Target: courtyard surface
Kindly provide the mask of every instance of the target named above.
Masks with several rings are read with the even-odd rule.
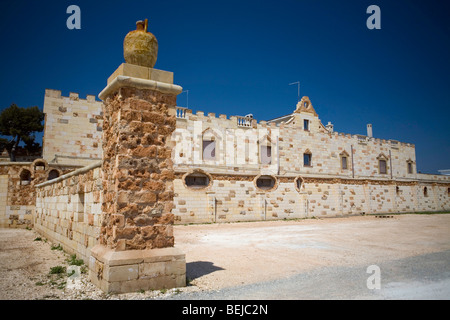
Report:
[[[65,279],[47,275],[51,267],[67,264],[68,255],[59,250],[52,250],[49,242],[35,240],[39,235],[32,230],[0,229],[0,299],[245,299],[349,299],[382,298],[407,299],[411,298],[450,299],[450,214],[408,214],[382,218],[372,216],[284,221],[229,223],[224,224],[180,225],[174,226],[175,244],[186,254],[188,287],[174,290],[113,295],[105,295],[89,283],[86,275],[81,275],[76,284],[68,288]],[[372,275],[366,271],[371,264],[380,268],[381,290],[367,289],[367,279]]]

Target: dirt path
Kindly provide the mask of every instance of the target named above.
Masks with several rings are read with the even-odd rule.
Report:
[[[176,245],[186,254],[187,268],[187,276],[191,281],[192,286],[168,291],[154,291],[116,295],[105,295],[87,280],[87,274],[82,274],[78,279],[77,286],[70,288],[66,287],[67,275],[49,275],[50,268],[60,265],[68,268],[67,260],[69,256],[58,250],[51,250],[50,242],[34,241],[40,236],[32,230],[0,229],[0,299],[147,299],[157,297],[163,298],[177,292],[187,292],[222,288],[283,278],[325,266],[366,266],[392,260],[417,256],[441,251],[450,250],[450,214],[436,214],[434,215],[403,215],[383,219],[367,216],[345,218],[313,219],[306,220],[175,226],[174,230]]]
[[[47,281],[46,275],[49,273],[50,268],[64,263],[65,258],[63,253],[58,250],[51,250],[50,244],[43,241],[34,241],[38,236],[34,231],[19,229],[0,229],[0,299],[35,299],[55,296],[58,293],[56,288],[50,288],[46,286],[41,286],[38,284]]]

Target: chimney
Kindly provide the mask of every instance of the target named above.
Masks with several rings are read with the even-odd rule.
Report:
[[[334,131],[334,127],[332,123],[331,122],[327,122],[329,123],[325,126],[327,130],[331,133]]]
[[[367,136],[370,138],[374,137],[373,136],[372,128],[372,124],[367,124]]]

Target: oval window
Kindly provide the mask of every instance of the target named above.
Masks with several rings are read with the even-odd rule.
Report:
[[[298,192],[302,192],[302,187],[304,183],[303,178],[299,176],[296,178],[295,178],[294,182],[295,188]]]
[[[265,190],[269,190],[275,187],[276,181],[274,177],[270,176],[260,176],[256,181],[256,186],[260,189]]]
[[[209,177],[205,174],[199,173],[194,173],[187,175],[185,178],[185,182],[186,186],[191,188],[198,189],[205,188],[209,185],[210,181]]]
[[[297,179],[296,182],[298,190],[299,189],[301,189],[302,184],[302,180],[301,179]]]

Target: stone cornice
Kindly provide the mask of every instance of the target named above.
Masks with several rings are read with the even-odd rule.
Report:
[[[141,89],[146,89],[155,90],[164,93],[172,94],[177,95],[182,92],[182,87],[177,85],[161,82],[153,80],[143,79],[126,76],[121,76],[119,75],[106,86],[98,95],[101,100],[105,100],[108,96],[119,90],[121,88],[125,87],[129,87]]]

